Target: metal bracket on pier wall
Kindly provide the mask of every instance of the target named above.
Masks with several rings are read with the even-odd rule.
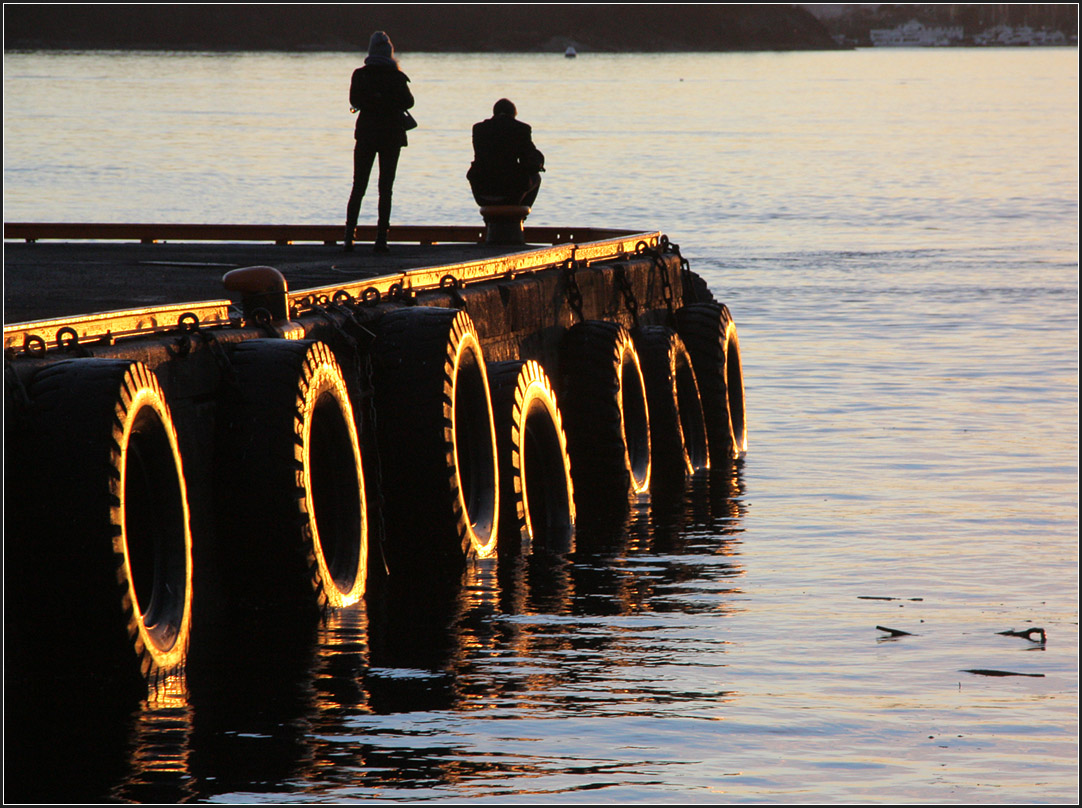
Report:
[[[463,309],[467,309],[467,303],[461,292],[462,285],[456,277],[449,273],[440,280],[440,288],[448,291],[452,299],[455,308]]]

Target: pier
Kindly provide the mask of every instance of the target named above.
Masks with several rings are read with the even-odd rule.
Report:
[[[8,474],[7,561],[9,593],[31,599],[47,586],[57,593],[28,622],[9,625],[9,650],[30,671],[57,666],[74,653],[96,674],[145,684],[184,670],[190,648],[243,608],[318,612],[348,606],[376,588],[408,597],[454,578],[467,558],[565,548],[619,528],[633,501],[704,470],[740,460],[748,446],[739,347],[734,320],[665,235],[658,232],[526,227],[522,245],[488,245],[484,227],[393,227],[391,253],[376,256],[365,249],[374,234],[358,227],[356,252],[342,252],[340,227],[311,226],[5,223],[5,461]],[[85,625],[62,650],[39,639],[63,630],[76,614]]]

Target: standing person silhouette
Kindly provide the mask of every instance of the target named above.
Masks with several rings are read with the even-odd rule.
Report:
[[[408,86],[409,78],[399,68],[391,41],[384,31],[376,31],[371,35],[368,53],[363,66],[353,71],[349,96],[351,108],[358,113],[355,130],[354,169],[353,185],[347,206],[344,244],[346,251],[352,251],[356,227],[361,205],[376,157],[379,161],[377,237],[374,246],[374,252],[388,252],[387,237],[392,201],[392,192],[401,148],[407,147],[406,126],[406,111],[414,105],[414,99]]]
[[[505,98],[497,101],[493,108],[493,116],[474,125],[472,131],[474,158],[467,175],[475,199],[479,205],[515,205],[532,206],[538,193],[541,181],[540,172],[544,171],[544,156],[533,144],[531,126],[516,119],[517,111],[515,105]]]

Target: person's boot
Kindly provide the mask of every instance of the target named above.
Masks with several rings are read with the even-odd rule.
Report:
[[[345,227],[344,242],[344,252],[353,252],[353,244],[356,224],[351,225],[347,222]]]
[[[388,227],[385,225],[379,225],[378,227],[376,239],[374,243],[373,250],[376,253],[385,253],[389,252],[387,240]]]

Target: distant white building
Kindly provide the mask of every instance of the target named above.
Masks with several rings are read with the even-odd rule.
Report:
[[[965,36],[962,26],[940,27],[927,27],[915,19],[891,29],[874,29],[870,31],[870,37],[873,45],[877,47],[921,47],[948,46],[961,42]]]
[[[1001,25],[986,30],[974,36],[974,43],[978,45],[991,46],[1029,46],[1066,45],[1069,41],[1062,31],[1035,30],[1027,26],[1015,27]]]

